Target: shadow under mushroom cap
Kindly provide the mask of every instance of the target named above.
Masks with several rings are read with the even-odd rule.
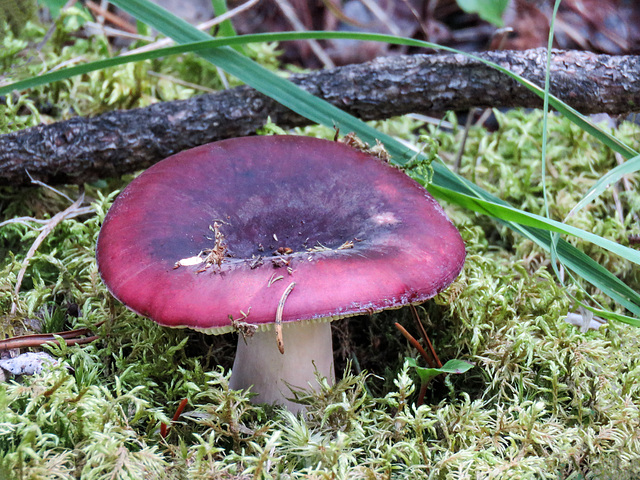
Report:
[[[417,182],[382,161],[340,143],[306,137],[274,136],[230,139],[187,150],[154,165],[138,177],[118,196],[106,217],[98,239],[97,258],[100,274],[112,294],[129,308],[163,325],[221,332],[230,330],[229,316],[237,319],[248,313],[247,322],[260,325],[274,322],[278,304],[292,281],[296,285],[286,299],[282,322],[342,317],[425,301],[453,282],[464,264],[465,248],[459,233],[436,202]]]

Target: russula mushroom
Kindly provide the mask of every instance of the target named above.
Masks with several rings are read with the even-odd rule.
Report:
[[[140,175],[117,197],[105,219],[97,243],[97,260],[101,277],[112,294],[128,308],[165,326],[186,327],[209,333],[240,332],[231,381],[232,388],[253,388],[258,402],[281,403],[297,411],[300,407],[285,400],[291,394],[288,385],[304,388],[315,385],[315,370],[332,381],[333,365],[330,321],[366,312],[375,312],[427,300],[450,284],[460,272],[466,253],[460,234],[427,191],[401,171],[376,158],[341,143],[300,136],[273,136],[230,139],[183,151],[156,164]]]

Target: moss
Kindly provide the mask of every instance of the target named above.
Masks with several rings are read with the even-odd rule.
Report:
[[[638,330],[617,323],[584,333],[563,320],[574,307],[567,293],[580,294],[573,284],[562,288],[550,272],[548,257],[535,246],[483,217],[446,206],[467,243],[468,256],[464,271],[451,287],[418,309],[442,359],[461,358],[476,363],[470,373],[433,380],[424,405],[416,408],[418,378],[403,360],[414,353],[393,327],[395,320],[414,330],[409,312],[403,310],[335,322],[336,364],[343,379],[315,394],[296,392],[309,409],[304,419],[272,407],[251,405],[247,393],[228,390],[228,374],[234,347],[234,336],[208,337],[190,331],[164,329],[131,313],[111,298],[100,281],[94,259],[95,240],[105,213],[129,177],[85,187],[95,213],[63,221],[45,240],[31,260],[18,298],[14,298],[15,280],[40,225],[30,220],[0,226],[0,334],[9,336],[42,327],[47,331],[88,326],[99,334],[99,340],[84,346],[46,347],[64,364],[33,377],[0,384],[0,479],[269,478],[573,478],[637,478],[640,473],[640,370]],[[221,86],[215,70],[188,55],[145,63],[109,72],[102,72],[6,98],[3,132],[80,113],[94,113],[192,95],[194,90],[147,74],[149,69],[213,88]],[[471,129],[461,164],[461,172],[495,194],[537,214],[544,210],[540,184],[541,121],[538,112],[497,114],[499,130]],[[553,216],[561,220],[597,179],[617,164],[614,156],[564,119],[550,118],[548,193]],[[1,57],[19,76],[84,55],[87,60],[104,55],[108,45],[102,37],[76,38],[64,29],[83,15],[79,10],[44,50],[42,58],[28,62],[28,49],[45,33],[41,27],[29,23],[19,39],[8,33],[3,41],[21,55]],[[640,233],[635,218],[640,208],[637,192],[618,192],[624,215],[620,220],[610,191],[569,221],[626,245],[627,235]],[[1,189],[0,222],[22,216],[49,219],[69,203],[48,189]],[[444,161],[454,159],[462,134],[454,122],[454,131],[425,127],[406,117],[376,124],[381,129],[415,143],[423,132],[437,138]],[[638,269],[579,240],[571,240],[639,290]],[[164,440],[159,434],[160,422],[168,422],[183,398],[189,399],[186,411]],[[638,149],[638,127],[624,122],[614,133]],[[311,126],[295,132],[333,138],[334,130]],[[273,45],[253,52],[275,67]],[[77,187],[63,189],[76,199]],[[9,313],[14,300],[18,314]],[[608,307],[619,308],[598,296]]]

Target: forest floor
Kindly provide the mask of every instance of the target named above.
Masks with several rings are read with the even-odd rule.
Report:
[[[417,309],[441,360],[462,359],[475,365],[465,374],[441,376],[431,382],[422,405],[417,406],[420,379],[407,359],[420,357],[393,325],[398,322],[419,337],[408,308],[334,321],[333,328],[337,383],[318,392],[297,392],[307,412],[297,416],[277,407],[251,404],[248,393],[228,389],[236,335],[209,336],[189,330],[166,329],[129,311],[112,297],[100,280],[95,260],[95,245],[100,226],[113,200],[135,175],[105,178],[84,186],[84,201],[55,225],[50,221],[82,195],[78,186],[0,188],[0,338],[86,328],[98,337],[86,344],[37,347],[57,360],[36,375],[7,378],[0,386],[0,479],[22,479],[389,478],[549,478],[638,478],[640,471],[640,344],[637,329],[615,321],[594,325],[573,299],[590,295],[615,312],[623,309],[581,281],[559,282],[546,252],[489,218],[449,205],[443,205],[465,241],[468,256],[462,273],[449,288]],[[216,68],[191,54],[100,71],[17,94],[0,102],[0,134],[39,124],[192,96],[204,90],[225,88]],[[472,126],[467,133],[458,173],[513,205],[536,214],[545,214],[541,183],[542,115],[540,111],[493,111],[494,127]],[[553,217],[563,220],[591,186],[617,164],[616,155],[564,118],[552,114],[549,119],[547,192]],[[99,58],[112,47],[104,35],[76,36],[83,13],[70,12],[53,40],[36,51],[48,28],[30,22],[18,38],[8,33],[0,59],[4,72],[14,68],[35,76],[44,62],[53,65],[79,58],[85,61]],[[572,217],[569,223],[627,246],[639,235],[640,198],[635,173]],[[437,140],[440,159],[452,169],[466,132],[452,113],[434,125],[412,115],[373,124],[382,131],[418,146],[424,134]],[[634,289],[640,291],[640,272],[628,262],[583,241],[567,238]],[[640,126],[617,120],[605,127],[634,149],[640,149]],[[247,54],[274,69],[282,69],[275,45],[253,45]],[[336,131],[322,127],[308,127],[285,132],[332,139]],[[187,407],[174,423],[170,420],[185,398]],[[171,425],[167,435],[161,435],[162,424]],[[266,125],[262,134],[270,133],[278,127]]]

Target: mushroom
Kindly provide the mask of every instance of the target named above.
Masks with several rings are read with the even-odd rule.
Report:
[[[334,381],[330,320],[423,302],[444,289],[457,277],[464,263],[465,249],[460,234],[428,191],[400,170],[379,159],[341,143],[300,136],[273,136],[230,139],[183,151],[149,168],[128,185],[114,202],[105,219],[97,243],[97,260],[101,277],[112,294],[128,308],[167,327],[186,327],[213,334],[240,331],[230,384],[233,389],[253,387],[258,402],[278,403],[297,411],[302,407],[287,400],[291,387],[317,388],[315,372]]]

